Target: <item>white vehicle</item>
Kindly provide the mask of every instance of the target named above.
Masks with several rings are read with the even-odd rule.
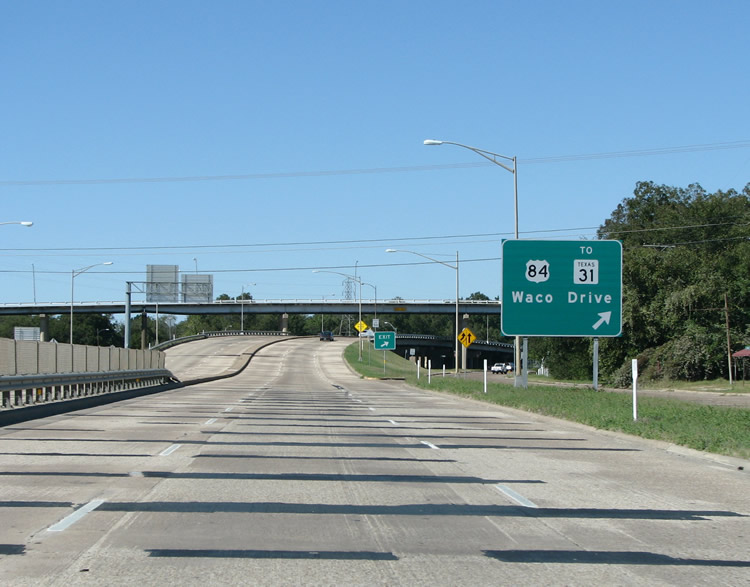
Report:
[[[490,369],[490,372],[494,374],[505,374],[507,371],[506,364],[504,363],[499,362],[492,365]]]

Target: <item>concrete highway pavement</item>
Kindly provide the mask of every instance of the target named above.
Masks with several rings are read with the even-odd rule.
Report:
[[[166,367],[181,381],[193,380],[236,372],[242,366],[246,363],[249,356],[260,347],[279,340],[287,340],[287,337],[249,336],[228,336],[208,338],[181,344],[166,349]]]
[[[239,584],[442,585],[534,584],[539,585],[742,585],[750,578],[750,485],[747,471],[663,449],[662,445],[595,431],[560,421],[414,389],[400,383],[363,380],[352,374],[339,357],[346,342],[323,343],[313,339],[291,339],[263,348],[240,376],[0,429],[0,583],[7,585],[235,585]]]

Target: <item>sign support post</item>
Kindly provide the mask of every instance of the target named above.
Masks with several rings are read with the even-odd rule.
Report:
[[[598,391],[598,377],[599,355],[599,341],[598,337],[594,337],[593,340],[593,387],[594,391]]]

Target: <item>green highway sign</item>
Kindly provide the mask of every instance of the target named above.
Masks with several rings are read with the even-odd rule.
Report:
[[[376,350],[396,350],[396,333],[391,331],[379,331],[374,333],[374,345]]]
[[[504,336],[615,337],[621,335],[622,319],[622,243],[614,240],[581,241],[505,240],[502,245],[502,282],[501,327]]]

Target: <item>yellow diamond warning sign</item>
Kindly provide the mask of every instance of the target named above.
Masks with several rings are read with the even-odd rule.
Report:
[[[368,328],[368,326],[364,321],[360,321],[356,324],[355,325],[355,329],[360,333],[364,331]]]
[[[476,337],[472,331],[468,328],[464,328],[458,335],[458,339],[464,347],[468,348],[476,339]]]

